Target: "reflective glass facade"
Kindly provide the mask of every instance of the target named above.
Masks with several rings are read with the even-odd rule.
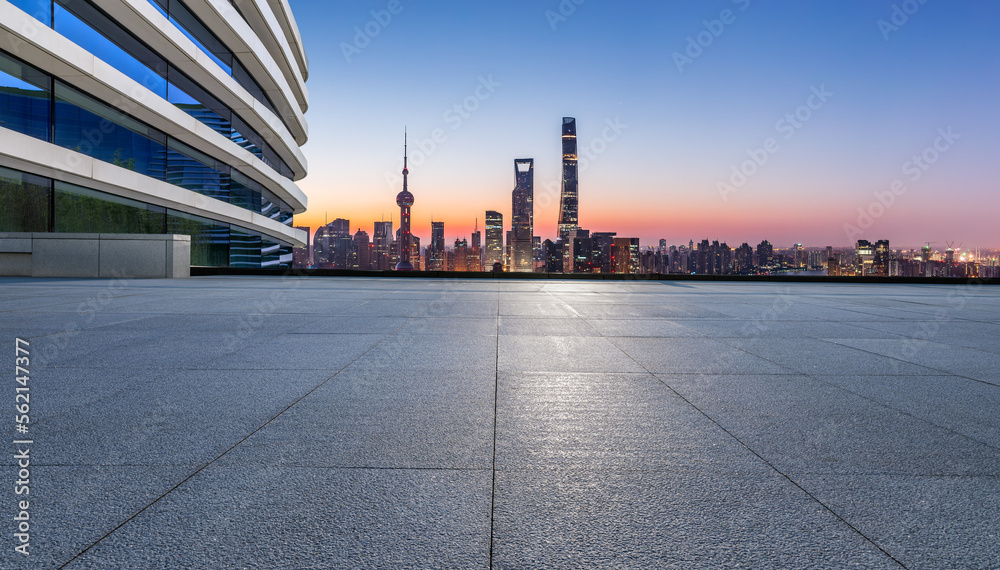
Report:
[[[51,196],[50,181],[44,178],[21,172],[0,168],[0,219],[0,232],[50,232],[50,214]]]
[[[142,234],[182,234],[191,236],[191,266],[265,268],[291,268],[292,245],[254,231],[183,212],[48,178],[0,167],[0,222],[0,232],[119,233]]]
[[[294,174],[291,168],[263,138],[233,111],[181,72],[88,0],[33,0],[15,4],[61,34],[134,80],[255,155],[281,175],[291,180]],[[230,53],[222,48],[208,49],[182,27],[178,26],[202,49],[215,60],[213,53],[224,50],[228,59],[235,62],[235,67],[222,66],[237,82],[281,119],[262,89]],[[157,2],[149,0],[158,7]]]
[[[77,90],[61,81],[56,80],[0,51],[0,125],[95,158],[244,208],[290,225],[292,218],[292,208],[261,185],[223,163],[213,159],[122,112]]]
[[[270,143],[219,98],[179,70],[190,62],[184,57],[170,62],[146,43],[143,26],[165,27],[168,23],[154,13],[130,14],[128,27],[118,21],[120,14],[104,11],[93,0],[14,0],[12,4],[40,22],[25,17],[12,35],[16,52],[0,51],[0,136],[14,137],[13,132],[40,141],[11,146],[0,159],[0,232],[182,234],[191,236],[191,258],[193,266],[288,269],[292,261],[292,238],[282,226],[291,227],[293,211],[304,207],[306,201],[293,189],[290,194],[259,174],[267,166],[291,181],[295,174]],[[159,11],[261,103],[275,111],[263,89],[223,42],[179,0],[152,0]],[[175,132],[161,124],[154,97],[159,97],[211,129]],[[75,62],[77,55],[95,57],[123,74],[71,73],[62,78],[63,68],[49,62]],[[213,131],[263,161],[249,166],[242,157],[236,163]],[[136,172],[137,177],[107,167],[79,169],[80,155]],[[93,80],[130,96],[126,100],[92,88]],[[223,202],[259,215],[251,217],[228,214],[230,206],[214,206]],[[279,14],[275,32],[288,35],[288,22]],[[58,34],[73,43],[51,41]],[[250,111],[240,111],[256,121],[261,119]],[[257,126],[273,137],[272,128]],[[137,26],[131,18],[137,16],[144,22]],[[165,184],[186,190],[177,193]],[[190,191],[212,199],[192,197]],[[133,81],[150,90],[138,90]]]

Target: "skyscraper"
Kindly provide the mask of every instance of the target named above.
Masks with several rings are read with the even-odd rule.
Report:
[[[857,269],[857,276],[863,276],[872,275],[875,255],[875,250],[872,244],[867,240],[858,240],[856,245]]]
[[[773,260],[773,247],[768,240],[763,240],[757,247],[757,265],[762,268],[770,265]]]
[[[498,261],[503,263],[504,257],[503,245],[504,241],[503,217],[501,213],[494,211],[486,211],[486,227],[484,257],[485,265],[487,269],[491,269],[493,264]]]
[[[890,256],[891,252],[888,240],[878,240],[875,245],[873,263],[873,274],[880,276],[890,276],[889,267]],[[952,261],[954,252],[949,248],[952,253]]]
[[[471,235],[470,248],[470,258],[468,270],[471,271],[483,271],[482,246],[482,238],[481,233],[478,229],[478,220],[477,218],[475,229]]]
[[[428,261],[428,270],[440,271],[445,269],[444,257],[445,251],[444,222],[432,222],[431,241],[429,246],[430,254],[430,258]]]
[[[560,215],[558,223],[559,236],[564,242],[569,243],[569,232],[578,228],[578,152],[575,117],[564,117],[562,127],[563,171],[560,204]]]
[[[406,135],[404,130],[404,167],[402,172],[403,176],[403,190],[397,195],[396,200],[401,212],[401,219],[400,234],[398,242],[399,252],[399,262],[395,265],[395,270],[400,271],[413,271],[413,266],[411,262],[411,246],[410,209],[414,202],[414,196],[408,191],[407,184],[408,175],[407,160],[407,152]]]
[[[393,241],[392,221],[376,221],[374,224],[373,241],[374,247],[372,264],[374,269],[381,270],[387,270],[391,268],[390,257],[391,245]]]
[[[620,238],[614,237],[612,242],[611,253],[611,268],[613,273],[630,274],[635,274],[639,273],[639,238]]]
[[[309,266],[310,262],[311,247],[310,232],[310,228],[303,226],[296,226],[295,229],[305,232],[306,236],[305,247],[295,247],[293,250],[293,268],[305,268]]]
[[[522,272],[531,272],[533,268],[533,249],[532,245],[533,229],[533,159],[515,159],[515,168],[516,184],[512,194],[512,258],[511,262],[513,271]]]
[[[353,269],[366,270],[370,269],[371,263],[371,247],[368,234],[359,228],[354,236],[354,240],[356,253],[356,265]]]

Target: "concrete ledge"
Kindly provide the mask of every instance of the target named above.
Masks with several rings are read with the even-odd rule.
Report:
[[[0,275],[9,276],[28,277],[32,276],[31,265],[31,256],[30,252],[26,253],[16,252],[0,252]]]
[[[104,278],[178,278],[190,276],[190,235],[154,234],[0,233],[0,275],[11,276]]]
[[[318,277],[372,277],[426,279],[448,279],[547,280],[616,281],[692,281],[739,282],[872,284],[876,283],[895,284],[1000,285],[1000,279],[984,278],[904,277],[839,277],[785,274],[767,275],[705,275],[671,274],[593,274],[534,273],[503,272],[403,271],[317,269],[262,269],[215,267],[194,267],[190,273],[194,276],[285,276]]]

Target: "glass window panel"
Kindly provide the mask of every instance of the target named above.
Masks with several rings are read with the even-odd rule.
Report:
[[[51,107],[51,82],[48,76],[33,68],[0,52],[0,126],[36,138],[50,142]]]
[[[281,245],[267,236],[262,236],[261,249],[261,268],[270,269],[276,269],[280,267],[281,257]]]
[[[229,225],[205,218],[168,209],[167,224],[167,233],[187,235],[191,236],[191,266],[224,267],[229,266]]]
[[[165,180],[166,147],[158,140],[153,140],[146,135],[153,135],[160,139],[163,135],[116,110],[85,95],[61,83],[56,83],[55,144],[160,180]]]
[[[55,181],[55,231],[63,233],[115,233],[160,234],[165,232],[166,212],[164,208],[62,182]]]
[[[233,55],[217,37],[182,3],[176,0],[170,3],[169,12],[171,22],[199,47],[204,53],[213,59],[227,74],[232,75],[232,67]]]
[[[51,26],[52,16],[51,0],[11,0],[12,4],[38,20],[46,26]]]
[[[50,179],[0,167],[0,232],[47,232],[49,228],[49,220],[51,189]]]
[[[274,114],[283,121],[283,119],[277,111],[273,104],[262,88],[243,66],[238,60],[234,60],[232,71],[232,77],[256,99],[265,105]]]
[[[261,264],[261,248],[262,242],[260,234],[237,226],[231,226],[230,233],[230,267],[247,268],[260,268]]]
[[[230,195],[231,203],[245,209],[260,213],[262,185],[248,178],[237,170],[233,170],[231,176]]]
[[[230,201],[230,181],[228,172],[224,172],[215,167],[217,163],[210,158],[170,138],[167,163],[167,182],[226,202]]]
[[[56,31],[160,96],[166,98],[166,84],[167,66],[165,61],[89,3],[81,0],[57,0],[54,18]]]
[[[232,137],[231,110],[206,91],[177,70],[171,66],[169,74],[168,93],[168,101],[210,127],[227,138]]]
[[[293,247],[289,244],[280,241],[280,252],[279,267],[283,269],[288,269],[292,267],[293,259]]]

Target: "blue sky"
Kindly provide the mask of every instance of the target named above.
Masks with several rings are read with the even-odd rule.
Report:
[[[369,231],[376,218],[394,216],[403,125],[409,128],[415,235],[428,237],[430,219],[445,220],[448,239],[466,234],[487,208],[509,213],[514,158],[536,158],[536,235],[555,235],[560,160],[559,131],[562,116],[576,116],[581,146],[592,157],[580,177],[580,226],[674,244],[707,237],[735,244],[769,239],[776,244],[847,245],[857,238],[889,239],[897,246],[917,246],[926,241],[954,240],[967,246],[1000,246],[993,219],[1000,203],[996,138],[1000,117],[992,108],[1000,95],[1000,3],[934,0],[905,2],[879,0],[644,2],[422,2],[290,0],[310,59],[310,141],[305,148],[311,174],[301,185],[310,198],[310,211],[297,220],[312,225],[340,216]],[[916,182],[905,173],[905,164],[934,146],[940,128],[957,134]],[[737,188],[731,174],[772,138],[778,147]],[[887,208],[870,207],[895,179],[907,184]],[[797,112],[808,119],[791,128],[780,120]],[[864,228],[858,209],[876,215]],[[356,29],[378,32],[373,38],[358,37]],[[828,94],[820,104],[813,89]]]

